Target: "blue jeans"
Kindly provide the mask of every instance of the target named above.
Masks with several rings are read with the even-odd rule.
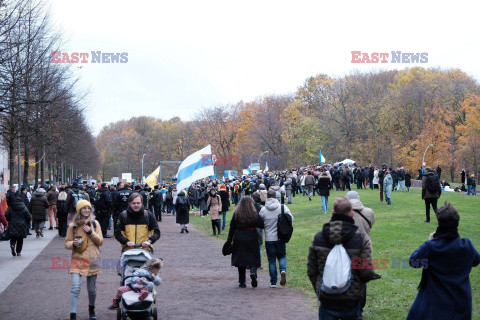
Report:
[[[323,213],[327,213],[328,209],[328,196],[321,196],[322,202]]]
[[[282,242],[278,241],[265,241],[265,246],[269,264],[270,284],[276,284],[278,279],[277,272],[276,261],[278,258],[280,272],[286,271],[286,244]]]
[[[222,212],[222,224],[221,229],[224,230],[225,230],[226,222],[226,212]]]
[[[76,313],[78,304],[78,298],[80,293],[81,287],[81,275],[76,273],[71,273],[72,281],[71,293],[70,304],[70,313]],[[87,276],[87,287],[89,302],[89,306],[95,306],[96,294],[96,281],[97,275],[93,275],[91,276]]]
[[[338,309],[334,309],[326,308],[322,302],[319,308],[319,320],[336,320],[340,319],[345,320],[357,320],[358,318],[358,312],[359,308],[358,303],[356,303],[356,307],[348,307],[350,308],[343,307]]]

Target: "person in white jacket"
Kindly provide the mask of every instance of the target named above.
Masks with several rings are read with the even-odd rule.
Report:
[[[290,215],[293,222],[293,217],[287,206],[280,203],[277,199],[277,195],[275,190],[270,189],[267,193],[267,199],[264,207],[260,210],[259,215],[263,219],[265,227],[265,246],[269,263],[270,285],[271,288],[275,288],[277,283],[277,269],[276,262],[278,258],[280,272],[281,276],[280,285],[284,286],[286,283],[286,244],[278,239],[277,232],[277,228],[278,216],[281,212],[281,208],[283,205],[284,211],[284,213]]]

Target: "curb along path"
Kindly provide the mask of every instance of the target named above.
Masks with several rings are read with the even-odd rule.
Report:
[[[155,252],[154,256],[163,258],[165,265],[161,272],[163,282],[158,288],[157,303],[159,319],[290,319],[317,319],[317,309],[311,304],[311,299],[297,290],[288,287],[272,289],[268,287],[269,283],[268,272],[259,272],[259,287],[252,289],[247,276],[247,289],[238,288],[238,276],[237,269],[230,266],[230,256],[224,257],[221,253],[222,243],[204,235],[190,225],[188,234],[180,234],[179,225],[175,224],[175,217],[165,215],[160,225],[161,237],[154,245]],[[63,238],[55,237],[52,241],[9,286],[0,296],[0,319],[68,319],[69,313],[70,277],[66,269],[52,269],[52,261],[62,261],[70,258],[70,252],[64,249]],[[97,279],[97,299],[96,306],[98,319],[116,319],[116,312],[106,310],[118,286],[119,280],[113,263],[108,263],[119,258],[120,246],[114,238],[105,240],[101,250],[101,257],[104,262],[104,269]],[[77,314],[77,319],[88,319],[88,302],[85,279],[82,279],[82,287]]]

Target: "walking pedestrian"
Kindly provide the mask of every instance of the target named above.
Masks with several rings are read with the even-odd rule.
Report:
[[[230,227],[227,242],[232,243],[233,250],[231,260],[231,265],[238,268],[239,284],[239,288],[246,288],[246,269],[250,266],[250,275],[252,287],[257,287],[257,268],[261,266],[257,228],[264,229],[264,222],[259,216],[255,208],[253,199],[249,196],[244,196],[239,202],[235,209],[230,223]]]
[[[222,204],[221,209],[222,216],[221,231],[225,230],[226,222],[226,214],[229,209],[230,202],[229,198],[229,194],[227,186],[225,184],[221,184],[220,186],[220,190],[219,194],[221,199]]]
[[[327,173],[326,172],[322,172],[319,178],[318,183],[319,192],[322,200],[322,206],[323,212],[325,215],[328,211],[328,200],[330,188],[330,179]]]
[[[387,205],[391,205],[391,199],[393,188],[394,182],[393,184],[393,179],[390,173],[391,172],[387,170],[385,173],[385,176],[383,182],[383,186],[385,194]]]
[[[437,203],[442,193],[441,188],[440,181],[438,177],[434,171],[430,167],[426,167],[422,179],[422,198],[425,202],[426,208],[426,220],[423,222],[430,223],[430,205],[431,205],[436,215],[437,212]]]
[[[99,260],[100,253],[99,248],[103,243],[102,231],[99,223],[92,214],[92,207],[89,201],[82,199],[77,202],[76,212],[71,223],[68,228],[65,240],[65,248],[72,251],[70,267],[70,271],[72,282],[70,302],[70,320],[76,320],[76,315],[78,304],[78,299],[81,288],[81,277],[86,276],[87,280],[87,284],[89,312],[89,319],[93,320],[97,319],[95,315],[96,287],[96,283],[97,275],[100,273]]]
[[[218,229],[218,235],[220,235],[220,217],[222,206],[220,195],[217,195],[216,191],[213,187],[209,192],[209,196],[207,202],[208,211],[209,213],[212,225],[213,232],[212,236],[216,236],[217,234],[216,230]]]
[[[31,213],[33,222],[33,228],[36,233],[36,238],[43,237],[43,229],[46,219],[46,214],[47,214],[46,210],[49,206],[47,199],[45,196],[46,192],[44,188],[38,188],[34,193],[29,205],[29,212]]]
[[[10,244],[12,256],[21,256],[21,252],[23,247],[23,239],[27,237],[31,219],[31,215],[25,205],[21,196],[17,196],[14,202],[8,208],[5,214],[5,217],[8,222],[8,234],[10,237]]]
[[[175,205],[176,213],[176,223],[181,225],[181,229],[180,233],[184,233],[184,232],[188,233],[189,213],[190,206],[189,199],[185,196],[185,192],[181,191],[178,195],[176,199]]]
[[[411,185],[411,175],[409,169],[407,169],[405,173],[405,183],[406,191],[409,192]]]
[[[265,227],[265,246],[269,263],[270,285],[271,288],[276,288],[277,280],[277,268],[276,261],[278,260],[281,277],[280,285],[284,286],[286,283],[287,260],[286,259],[286,243],[279,240],[277,233],[277,223],[279,214],[284,213],[291,216],[293,222],[293,218],[287,206],[281,204],[277,199],[276,191],[271,189],[267,192],[267,199],[264,207],[260,211],[260,217],[263,219]],[[313,178],[312,174],[308,175]]]

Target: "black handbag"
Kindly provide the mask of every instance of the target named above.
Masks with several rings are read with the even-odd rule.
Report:
[[[5,231],[1,234],[0,235],[0,241],[7,241],[11,239],[11,236],[9,234],[9,229],[5,229]]]
[[[222,249],[222,254],[225,256],[229,255],[233,253],[233,247],[232,242],[227,240],[223,246]]]

